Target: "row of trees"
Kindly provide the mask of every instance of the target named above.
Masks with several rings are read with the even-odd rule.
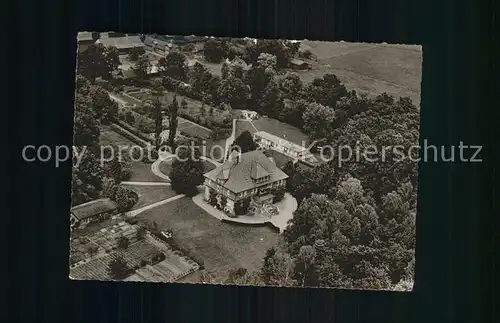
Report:
[[[120,182],[131,177],[130,165],[124,160],[119,160],[117,155],[105,163],[101,164],[101,158],[107,159],[112,156],[102,156],[99,143],[101,124],[108,124],[117,118],[118,108],[116,102],[112,101],[106,91],[101,87],[92,83],[79,73],[76,78],[75,105],[74,130],[74,144],[81,154],[81,159],[73,164],[72,177],[72,205],[77,205],[101,197],[109,197],[117,202],[119,210],[123,212],[131,208],[137,201],[138,197],[136,193],[132,191],[119,186]],[[115,146],[114,152],[119,151]]]
[[[227,59],[231,60],[237,57],[242,57],[248,65],[257,63],[259,56],[263,53],[267,53],[273,55],[277,58],[277,67],[281,69],[287,67],[291,59],[293,59],[298,53],[300,44],[289,41],[273,40],[259,40],[255,42],[252,40],[220,38],[211,38],[205,42],[203,52],[205,59],[209,62],[218,63],[227,58]]]

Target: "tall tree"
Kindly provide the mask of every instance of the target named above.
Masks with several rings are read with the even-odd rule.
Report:
[[[312,83],[307,86],[304,90],[304,95],[306,100],[312,102],[316,102],[321,104],[332,108],[336,108],[337,102],[343,97],[347,95],[347,91],[345,87],[341,82],[336,75],[330,73],[326,73],[322,78],[318,78],[314,79]]]
[[[75,157],[72,172],[72,205],[77,205],[99,197],[102,187],[103,170],[100,164],[100,162],[95,152],[91,150],[86,150],[81,156],[81,160],[77,161]]]
[[[91,148],[96,147],[99,145],[100,128],[98,122],[94,116],[94,114],[91,101],[87,97],[83,97],[76,93],[75,100],[74,131],[73,144],[78,147],[86,146]]]
[[[256,64],[261,53],[267,53],[276,56],[277,62],[277,68],[279,69],[283,68],[287,66],[291,57],[287,49],[280,40],[258,40],[256,44],[250,44],[246,46],[246,51],[245,56],[247,61],[252,64]]]
[[[150,61],[148,57],[145,55],[141,55],[135,63],[133,67],[133,69],[137,75],[141,80],[144,80],[151,71],[152,66]]]
[[[233,77],[229,77],[222,80],[218,90],[218,95],[222,103],[230,104],[232,109],[245,109],[246,105],[249,98],[249,87],[239,78]]]
[[[229,47],[226,41],[221,39],[211,38],[204,43],[203,51],[204,57],[208,62],[219,63],[222,59],[226,58]]]
[[[253,139],[253,137],[250,133],[249,131],[244,131],[236,138],[233,144],[233,148],[234,150],[237,146],[241,152],[241,153],[245,153],[251,151],[257,150],[257,146]]]
[[[183,81],[187,80],[187,70],[185,64],[186,60],[186,56],[182,53],[177,51],[172,51],[167,54],[164,62],[165,66],[165,71],[166,75],[178,80]]]
[[[124,258],[120,256],[116,256],[115,258],[110,261],[107,268],[108,274],[112,279],[117,280],[121,280],[125,278],[130,274],[131,270],[128,265]]]
[[[155,141],[157,152],[160,148],[161,144],[161,133],[163,129],[163,109],[161,100],[163,96],[164,90],[163,86],[161,81],[156,81],[153,85],[153,95],[155,96],[155,100],[153,101],[153,105],[155,125]]]
[[[304,131],[309,134],[312,138],[317,139],[321,139],[330,135],[333,128],[334,123],[335,119],[335,111],[329,108],[318,103],[310,103],[306,109],[302,117],[304,124]]]
[[[171,188],[180,194],[185,194],[188,196],[193,196],[197,194],[197,186],[203,183],[204,166],[200,158],[200,151],[193,146],[189,147],[183,147],[177,150],[177,156],[179,157],[174,159],[169,176],[171,181]]]
[[[108,92],[99,86],[93,86],[90,91],[89,95],[92,101],[92,105],[96,118],[100,120],[102,123],[107,124],[114,120],[118,117],[118,104],[110,98]]]
[[[302,94],[303,89],[304,85],[298,74],[294,72],[287,72],[280,82],[279,81],[279,86],[284,98],[292,100],[298,99]]]
[[[170,147],[174,147],[175,143],[175,138],[177,130],[178,120],[178,110],[179,108],[176,94],[175,94],[172,102],[169,106],[168,108],[169,122],[169,131],[168,144]]]

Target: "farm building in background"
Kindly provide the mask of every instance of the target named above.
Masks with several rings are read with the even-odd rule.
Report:
[[[77,40],[78,52],[82,52],[86,50],[88,47],[89,46],[95,42],[92,32],[78,32],[77,36]]]
[[[292,59],[290,62],[290,64],[291,68],[299,70],[306,70],[311,68],[310,64],[308,64],[308,63],[298,59]]]
[[[129,54],[132,49],[144,47],[146,46],[144,44],[138,36],[125,36],[123,37],[114,37],[102,38],[98,39],[95,43],[100,43],[107,47],[113,47],[113,46],[117,48],[120,54]]]

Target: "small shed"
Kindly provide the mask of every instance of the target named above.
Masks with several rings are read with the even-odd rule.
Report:
[[[292,59],[290,62],[290,64],[291,68],[299,70],[306,70],[311,68],[310,64],[308,64],[308,63],[298,59]]]
[[[117,214],[117,206],[115,202],[108,198],[99,199],[75,206],[70,210],[70,218],[71,228],[84,228],[88,224],[94,222],[98,222],[104,220],[108,218],[112,215]]]

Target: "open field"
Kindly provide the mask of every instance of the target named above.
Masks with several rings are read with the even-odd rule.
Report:
[[[317,58],[317,62],[311,62],[313,69],[306,71],[299,71],[298,73],[304,81],[309,82],[318,77],[322,77],[326,73],[332,73],[338,76],[348,89],[364,92],[370,95],[376,95],[386,92],[397,97],[402,96],[409,96],[415,104],[420,104],[420,87],[422,60],[422,53],[418,46],[360,43],[350,43],[342,42],[332,43],[312,41],[304,41],[303,47],[308,48]]]
[[[130,209],[133,210],[137,209],[160,201],[174,196],[179,195],[174,191],[172,190],[170,186],[147,186],[129,185],[121,184],[122,186],[132,190],[138,194],[139,198],[138,202]]]
[[[141,221],[155,221],[160,228],[172,230],[175,242],[184,248],[195,261],[202,260],[206,270],[215,274],[219,280],[225,279],[228,270],[241,267],[251,270],[258,270],[267,250],[272,247],[277,245],[281,238],[278,234],[266,227],[249,227],[239,226],[223,223],[205,212],[200,208],[189,198],[183,198],[144,212],[137,217]],[[189,281],[196,282],[195,275],[186,277],[183,281]]]

